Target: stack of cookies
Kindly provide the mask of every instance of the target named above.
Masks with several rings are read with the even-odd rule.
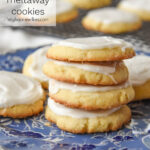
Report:
[[[56,123],[58,127],[66,131],[74,133],[89,133],[100,132],[113,131],[119,129],[131,119],[131,112],[129,108],[125,105],[134,99],[134,91],[131,85],[128,81],[128,69],[124,64],[122,60],[130,58],[134,56],[135,54],[131,44],[120,39],[109,37],[89,37],[87,38],[74,38],[61,41],[51,47],[48,51],[47,56],[49,60],[43,67],[43,72],[50,78],[49,83],[49,98],[48,103],[45,114],[46,118],[50,121]]]

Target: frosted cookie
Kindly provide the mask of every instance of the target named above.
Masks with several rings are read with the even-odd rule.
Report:
[[[137,55],[137,56],[129,60],[126,60],[125,62],[128,68],[129,72],[129,78],[132,84],[135,91],[135,100],[149,99],[150,97],[150,57],[148,56],[141,55]]]
[[[87,15],[83,18],[82,23],[85,28],[91,30],[98,31],[106,33],[117,34],[134,31],[140,28],[142,24],[142,23],[138,16],[135,15],[131,13],[117,9],[112,7],[108,7],[108,8],[99,9],[90,11]]]
[[[51,99],[48,100],[48,105],[46,109],[45,115],[46,119],[55,123],[60,129],[74,133],[89,133],[102,132],[115,131],[119,129],[125,124],[129,122],[131,118],[131,111],[128,106],[123,106],[115,108],[108,110],[87,111],[85,110],[68,108],[63,105],[59,104],[55,102]]]
[[[43,64],[47,62],[48,60],[46,56],[46,55],[48,48],[49,47],[43,47],[45,48],[41,48],[37,50],[33,53],[27,57],[24,63],[23,70],[23,74],[31,77],[39,81],[46,90],[48,87],[48,77],[43,74],[42,69]]]
[[[127,82],[123,84],[115,86],[98,86],[84,85],[80,85],[62,82],[51,79],[50,78],[49,85],[49,96],[57,102],[65,105],[69,107],[75,108],[79,108],[88,110],[107,109],[113,108],[122,105],[126,104],[133,100],[134,96],[134,91],[131,85]]]
[[[133,47],[130,43],[126,42],[123,40],[115,38],[102,36],[103,37],[97,37],[77,38],[73,38],[60,41],[49,48],[47,55],[48,58],[57,59],[55,60],[72,61],[80,62],[83,61],[112,61],[121,60],[133,57],[135,54]]]
[[[2,71],[0,71],[0,115],[6,117],[19,118],[23,118],[39,114],[43,109],[43,104],[46,97],[45,98],[45,94],[40,84],[35,80],[18,73],[14,73]]]
[[[63,23],[71,21],[76,18],[77,18],[78,14],[78,10],[70,3],[64,0],[57,0],[56,3],[56,22],[59,23]]]
[[[28,23],[36,25],[45,25],[54,24],[56,20],[56,23],[63,23],[71,21],[77,17],[78,15],[78,11],[71,3],[67,2],[64,0],[57,0],[56,3],[56,17],[51,10],[52,8],[50,7],[52,7],[50,3],[45,6],[46,5],[42,5],[36,4],[33,5],[29,4],[24,4],[21,9],[22,10],[28,10],[30,8],[32,10],[34,5],[34,9],[35,10],[43,10],[45,11],[40,15],[41,14],[37,15],[31,14],[22,15],[22,14],[17,17],[22,18]],[[44,13],[44,16],[43,14]]]
[[[75,6],[80,8],[83,9],[92,9],[106,6],[110,4],[112,0],[67,0],[70,2],[75,5]]]
[[[74,83],[78,84],[82,84],[101,85],[116,85],[124,82],[128,80],[128,71],[126,67],[122,61],[112,62],[98,62],[84,63],[86,62],[80,63],[66,62],[54,60],[51,59],[45,64],[43,68],[43,72],[49,77],[53,78],[57,80]]]
[[[119,3],[118,8],[119,8],[126,11],[131,12],[137,15],[142,19],[145,21],[150,21],[150,0],[123,0]]]

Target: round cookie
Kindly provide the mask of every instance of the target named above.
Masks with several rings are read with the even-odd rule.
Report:
[[[87,29],[90,30],[98,31],[106,33],[114,34],[118,34],[122,33],[129,32],[137,30],[142,27],[142,22],[139,18],[139,17],[131,13],[121,10],[112,7],[108,7],[108,8],[99,9],[90,11],[83,19],[82,21],[82,25]]]
[[[133,57],[135,54],[133,47],[130,43],[126,42],[123,40],[115,38],[103,36],[99,37],[95,37],[79,38],[74,38],[63,40],[55,44],[51,47],[49,49],[47,55],[48,58],[57,59],[55,60],[70,61],[80,62],[85,61],[112,61],[121,60]]]
[[[56,3],[56,23],[64,23],[69,22],[78,17],[78,10],[70,3],[64,0],[57,0]]]
[[[55,15],[50,10],[52,6],[51,7],[51,3],[47,4],[47,6],[44,5],[34,4],[34,9],[40,10],[43,9],[45,14],[46,15],[41,14],[43,15],[38,14],[40,15],[29,14],[23,15],[18,15],[19,18],[24,19],[25,19],[26,22],[33,25],[49,25],[57,23],[64,23],[69,22],[76,18],[78,15],[78,11],[71,3],[67,2],[64,0],[57,0],[56,3],[56,18]],[[33,5],[29,4],[30,5],[24,4],[21,9],[24,10],[28,10],[29,8],[33,9]],[[37,18],[37,22],[36,20]]]
[[[150,98],[150,57],[148,56],[141,55],[137,55],[137,56],[129,60],[126,60],[125,62],[128,68],[129,72],[129,78],[132,84],[135,91],[135,100],[139,100],[148,99]]]
[[[42,48],[41,48],[37,50],[33,53],[27,57],[24,63],[23,70],[23,74],[27,76],[31,77],[37,80],[42,84],[43,88],[48,89],[48,77],[44,75],[42,71],[42,67],[48,60],[46,56],[46,55],[48,48],[49,47],[44,47]]]
[[[134,99],[134,91],[130,84],[127,82],[123,84],[115,86],[96,86],[84,85],[80,85],[68,83],[57,81],[53,79],[50,79],[49,82],[49,96],[57,102],[65,105],[69,107],[75,108],[79,108],[89,110],[108,109],[114,108],[128,103]]]
[[[116,85],[124,82],[128,80],[128,71],[126,67],[122,61],[112,62],[98,62],[88,63],[86,62],[80,63],[66,62],[54,60],[50,59],[43,67],[43,71],[48,77],[53,78],[57,80],[74,83],[78,84],[82,84],[101,85]]]
[[[46,98],[45,92],[43,90],[40,84],[40,83],[33,79],[25,76],[21,74],[17,73],[6,72],[4,71],[0,71],[0,88],[1,86],[0,95],[0,115],[4,117],[21,118],[23,118],[39,114],[42,110],[43,112],[43,105]]]
[[[142,20],[146,21],[150,21],[150,0],[123,0],[119,3],[118,8],[119,8],[126,11],[131,12],[139,16]]]
[[[74,133],[91,133],[102,132],[115,131],[119,129],[128,122],[130,121],[131,117],[131,111],[128,106],[123,106],[109,110],[85,111],[86,110],[74,109],[68,108],[62,105],[55,102],[51,99],[48,100],[48,105],[46,109],[45,115],[46,119],[55,123],[60,129]]]
[[[93,1],[89,0],[66,0],[68,1],[75,5],[75,6],[80,8],[83,9],[92,9],[106,6],[110,4],[111,2],[111,0],[91,0]]]

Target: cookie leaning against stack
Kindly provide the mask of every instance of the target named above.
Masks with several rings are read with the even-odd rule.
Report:
[[[109,37],[93,37],[89,38],[80,38],[68,39],[60,42],[52,46],[48,51],[47,56],[50,60],[43,67],[43,71],[47,76],[51,78],[49,82],[49,93],[50,97],[48,101],[48,106],[47,106],[45,115],[47,119],[51,121],[56,123],[58,127],[64,130],[75,133],[84,133],[103,132],[116,130],[120,128],[130,120],[131,116],[131,111],[125,104],[133,100],[134,96],[134,91],[132,87],[128,81],[128,71],[122,60],[126,58],[132,58],[135,54],[132,45],[122,40]]]
[[[129,60],[125,60],[125,64],[126,64],[129,70],[129,78],[132,84],[135,91],[135,100],[139,100],[148,99],[150,98],[150,87],[149,89],[150,85],[150,57],[148,56],[141,55],[137,55],[137,56]]]
[[[48,89],[48,77],[47,77],[43,74],[42,69],[43,64],[47,62],[48,60],[46,56],[46,55],[48,48],[49,47],[43,47],[39,49],[38,49],[27,57],[24,63],[23,69],[22,71],[24,75],[31,77],[35,79],[40,82],[42,86],[44,89]]]

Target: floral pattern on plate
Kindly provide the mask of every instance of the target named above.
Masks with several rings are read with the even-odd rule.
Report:
[[[133,114],[132,118],[131,123],[127,125],[119,131],[106,133],[102,133],[78,135],[63,131],[57,128],[55,124],[47,122],[45,118],[43,113],[37,116],[19,120],[20,119],[3,118],[2,116],[0,119],[0,149],[5,150],[20,150],[24,149],[29,150],[27,149],[38,150],[59,150],[57,149],[66,150],[97,150],[101,149],[106,150],[104,149],[111,150],[118,150],[137,149],[141,150],[150,149],[150,101],[146,100],[144,101],[132,103],[128,105],[132,108],[132,114]],[[0,70],[5,70],[17,72],[21,72],[24,60],[28,55],[37,49],[28,49],[26,50],[17,51],[14,53],[9,53],[4,55],[0,55]],[[138,51],[138,54],[150,55],[150,53],[146,53]]]

